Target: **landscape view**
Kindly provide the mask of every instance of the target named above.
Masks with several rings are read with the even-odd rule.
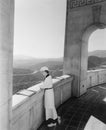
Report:
[[[26,57],[25,55],[25,57],[21,56],[22,57],[15,57],[14,61],[13,72],[13,94],[14,94],[18,91],[24,89],[25,89],[42,81],[43,79],[42,75],[41,74],[39,71],[42,66],[46,66],[49,67],[52,77],[54,78],[54,77],[62,75],[63,63],[63,58],[59,58],[55,59],[57,58],[47,59],[38,59],[30,57]]]
[[[22,0],[19,0],[15,1],[15,10],[14,31],[14,55],[13,76],[13,94],[14,94],[20,90],[25,89],[34,85],[42,81],[43,79],[42,75],[40,74],[39,70],[42,66],[46,66],[49,67],[52,76],[54,79],[54,77],[62,75],[63,71],[63,60],[64,44],[65,36],[66,14],[66,1],[64,0],[63,1],[59,0],[45,0],[41,2],[40,0],[31,0],[33,1],[28,0],[26,1]],[[96,69],[105,67],[106,65],[106,52],[102,49],[106,50],[105,39],[106,30],[98,29],[92,33],[89,39],[89,45],[88,50],[93,52],[89,52],[88,57],[88,70]],[[101,50],[103,51],[93,51],[95,50]],[[53,58],[55,57],[62,57],[60,58]],[[41,57],[45,57],[42,60]],[[51,57],[48,59],[46,58]],[[37,58],[34,57],[39,57]]]
[[[43,79],[42,75],[40,74],[39,69],[43,66],[48,66],[51,72],[51,74],[53,78],[57,76],[61,76],[62,75],[63,63],[63,58],[59,58],[43,59],[38,59],[30,57],[22,56],[18,57],[16,57],[14,58],[13,75],[13,94],[14,94],[20,90],[25,89],[34,85],[42,81]],[[104,68],[106,67],[106,50],[96,50],[98,51],[93,51],[88,53],[88,70]]]

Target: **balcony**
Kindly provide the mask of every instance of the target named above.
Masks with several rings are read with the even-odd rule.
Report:
[[[71,92],[72,86],[73,77],[68,75],[64,75],[60,77],[56,77],[53,81],[55,96],[55,101],[58,112],[61,115],[62,119],[62,124],[55,129],[59,130],[66,129],[71,129],[71,127],[76,130],[77,127],[79,130],[84,128],[88,120],[91,115],[94,115],[94,117],[98,118],[105,123],[106,123],[106,115],[105,110],[104,112],[106,106],[104,101],[106,93],[106,89],[105,85],[101,85],[100,84],[106,83],[106,70],[101,69],[103,70],[98,70],[88,71],[87,76],[87,85],[88,91],[83,95],[78,98],[75,98],[71,96]],[[41,92],[40,87],[41,83],[19,92],[18,93],[18,94],[13,95],[13,102],[12,106],[13,110],[12,123],[12,130],[35,130],[39,128],[40,130],[44,130],[46,129],[44,125],[42,127],[41,123],[42,124],[44,120],[44,114],[43,97],[44,93],[43,89]],[[101,86],[93,87],[92,86],[100,85]]]
[[[58,112],[62,119],[61,125],[57,125],[55,128],[55,130],[105,130],[106,128],[106,94],[106,84],[102,85],[100,85],[89,89],[86,94],[85,94],[79,98],[71,98],[58,108]],[[47,126],[43,123],[38,130],[48,130]],[[54,128],[50,129],[53,130],[54,130]]]

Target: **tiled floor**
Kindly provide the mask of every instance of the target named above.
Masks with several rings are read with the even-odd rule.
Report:
[[[58,113],[61,117],[62,119],[62,123],[54,128],[48,128],[44,125],[42,124],[38,130],[84,130],[84,128],[91,115],[103,122],[106,123],[106,91],[106,84],[102,85],[101,85],[91,88],[92,89],[88,89],[87,93],[82,96],[78,98],[72,98],[68,100],[68,101],[58,108]],[[102,100],[104,99],[105,101]]]

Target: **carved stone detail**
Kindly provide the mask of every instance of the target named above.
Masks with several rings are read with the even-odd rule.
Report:
[[[106,2],[106,0],[68,0],[68,7],[71,9],[84,6],[89,5],[96,4],[97,3]]]

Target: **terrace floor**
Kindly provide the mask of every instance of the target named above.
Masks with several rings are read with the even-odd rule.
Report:
[[[71,98],[66,102],[59,107],[58,110],[58,114],[61,116],[62,120],[61,124],[56,126],[56,127],[51,128],[47,128],[44,123],[42,124],[38,130],[84,130],[85,126],[89,119],[91,115],[98,119],[104,123],[106,123],[106,84],[102,84],[104,85],[101,85],[88,89],[87,93],[78,98]]]

